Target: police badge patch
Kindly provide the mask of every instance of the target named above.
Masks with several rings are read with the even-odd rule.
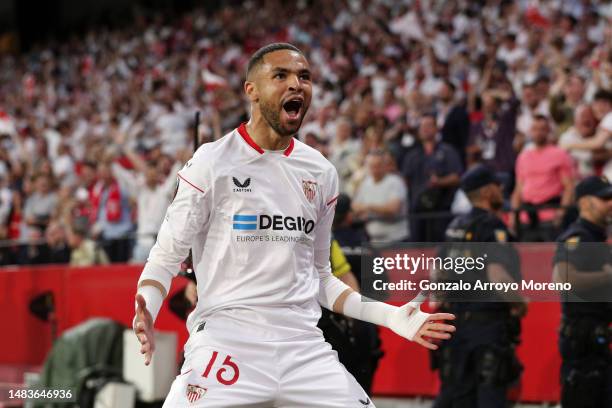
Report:
[[[313,202],[316,195],[316,191],[317,185],[316,181],[302,180],[302,185],[304,193],[306,197],[309,202]]]
[[[197,401],[206,394],[208,388],[204,388],[196,385],[189,384],[187,387],[187,398],[191,404]]]

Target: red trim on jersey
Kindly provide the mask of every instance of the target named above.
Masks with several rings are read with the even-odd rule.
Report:
[[[204,190],[198,187],[183,177],[182,175],[178,174],[178,177],[190,185],[194,188],[202,193],[204,193]]]
[[[339,195],[337,195],[328,202],[327,202],[326,206],[327,204],[328,206],[333,203],[338,199]]]
[[[245,141],[248,144],[259,153],[263,155],[264,151],[251,137],[248,133],[246,127],[246,123],[242,123],[237,129],[239,133]],[[289,146],[285,150],[283,154],[286,156],[289,156],[293,150],[295,142],[293,136],[290,141]]]
[[[291,137],[290,143],[289,145],[284,152],[284,155],[288,157],[290,155],[294,148],[294,139],[295,138]]]
[[[246,123],[242,123],[238,128],[239,133],[245,141],[248,144],[259,153],[263,155],[264,151],[250,136],[247,131],[246,127]]]

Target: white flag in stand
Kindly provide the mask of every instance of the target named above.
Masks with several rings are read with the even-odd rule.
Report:
[[[202,80],[207,91],[213,91],[219,88],[227,87],[227,81],[222,77],[213,73],[207,69],[203,69],[201,75]]]

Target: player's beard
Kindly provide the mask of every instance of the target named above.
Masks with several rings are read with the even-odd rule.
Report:
[[[272,105],[266,102],[260,100],[260,110],[262,115],[270,127],[277,133],[282,136],[292,136],[297,133],[301,125],[303,119],[303,115],[300,117],[299,122],[295,125],[288,127],[282,125],[280,118],[280,110],[275,109]],[[283,109],[282,107],[279,109]]]

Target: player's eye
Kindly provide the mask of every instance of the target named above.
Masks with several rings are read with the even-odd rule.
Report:
[[[310,81],[311,79],[311,78],[310,74],[305,73],[300,75],[300,79],[306,81]]]
[[[279,72],[278,74],[277,72],[274,76],[275,79],[284,79],[286,77],[285,73]]]

